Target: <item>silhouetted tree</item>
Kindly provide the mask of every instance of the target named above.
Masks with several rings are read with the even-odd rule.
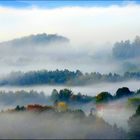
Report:
[[[99,103],[104,103],[112,100],[113,98],[113,97],[110,93],[106,92],[102,92],[96,96],[96,102]]]
[[[132,92],[128,89],[130,88],[124,87],[120,88],[119,88],[116,93],[116,98],[119,98],[128,96],[132,95]]]

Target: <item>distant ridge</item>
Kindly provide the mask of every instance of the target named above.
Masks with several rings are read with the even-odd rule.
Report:
[[[24,46],[36,46],[47,45],[55,43],[68,43],[69,41],[69,39],[65,37],[55,34],[51,34],[41,33],[43,34],[39,34],[26,36],[19,38],[8,41],[1,42],[0,45],[1,46],[11,46],[15,47]]]

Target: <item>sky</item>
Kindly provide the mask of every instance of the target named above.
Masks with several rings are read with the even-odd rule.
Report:
[[[110,0],[106,1],[102,0],[40,0],[42,1],[38,0],[2,0],[0,1],[1,5],[6,6],[20,8],[29,7],[33,5],[36,6],[43,8],[52,8],[68,6],[85,6],[83,7],[89,6],[87,7],[96,6],[102,6],[119,5],[124,5],[128,3],[136,3],[136,4],[140,3],[139,0]]]
[[[0,41],[9,40],[15,38],[32,34],[40,33],[44,32],[48,33],[56,33],[68,37],[71,41],[80,42],[91,43],[97,43],[102,42],[100,43],[114,42],[121,39],[133,39],[137,35],[138,35],[140,31],[139,27],[140,23],[140,8],[139,1],[106,1],[108,2],[100,1],[40,1],[19,1],[9,0],[11,1],[5,0],[7,1],[0,1]]]
[[[84,44],[99,44],[101,45],[110,42],[112,43],[118,41],[126,39],[133,39],[135,36],[140,34],[140,27],[139,29],[140,21],[140,1],[118,1],[120,0],[114,1],[96,1],[92,0],[86,1],[81,0],[73,1],[65,0],[67,1],[59,1],[55,0],[51,1],[45,0],[46,1],[33,0],[35,1],[27,0],[29,1],[23,0],[18,1],[14,0],[0,0],[0,42],[32,34],[43,33],[54,34],[56,33],[67,37],[73,42]]]

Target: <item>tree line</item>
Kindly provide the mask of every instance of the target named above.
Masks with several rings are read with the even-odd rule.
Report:
[[[59,91],[55,89],[54,89],[50,95],[45,95],[45,92],[38,92],[33,90],[29,91],[22,90],[13,92],[14,91],[10,91],[4,92],[6,91],[0,91],[0,104],[7,105],[18,105],[16,104],[25,105],[31,103],[43,104],[47,104],[46,103],[50,105],[54,104],[56,101],[61,102],[65,102],[69,104],[69,105],[82,104],[91,103],[95,104],[106,103],[117,100],[118,99],[126,97],[137,97],[137,95],[140,95],[140,90],[135,91],[130,91],[129,88],[125,87],[121,87],[123,88],[119,88],[114,94],[114,95],[108,92],[102,91],[104,92],[99,93],[95,96],[84,95],[80,93],[81,92],[75,94],[72,90],[68,89],[62,89]],[[140,101],[136,98],[129,100],[129,102],[134,103],[138,102]]]
[[[66,69],[64,70],[58,70],[58,69],[54,71],[41,70],[37,71],[24,72],[18,71],[20,72],[13,72],[9,74],[3,78],[0,79],[0,85],[12,85],[21,86],[40,85],[46,84],[51,85],[83,85],[96,83],[105,82],[117,82],[129,80],[140,80],[140,72],[126,72],[122,75],[114,73],[102,74],[98,72],[84,73],[83,73],[79,70],[74,71],[70,71]]]

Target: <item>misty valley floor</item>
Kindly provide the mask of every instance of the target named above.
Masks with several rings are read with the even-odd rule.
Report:
[[[82,113],[77,114],[72,112],[58,113],[51,112],[39,113],[41,114],[30,112],[18,112],[14,113],[6,113],[0,114],[0,123],[2,127],[1,126],[0,133],[0,138],[48,138],[46,139],[53,138],[65,139],[67,138],[78,139],[76,138],[85,139],[92,138],[96,139],[100,138],[104,139],[106,138],[110,139],[119,138],[124,138],[126,137],[126,133],[121,129],[117,128],[116,126],[112,126],[107,123],[101,118],[94,116],[86,116]]]
[[[107,92],[102,92],[95,96],[91,96],[79,94],[75,94],[70,90],[65,88],[58,91],[55,88],[52,92],[50,96],[46,96],[43,92],[39,92],[31,90],[30,92],[22,90],[20,91],[0,91],[0,100],[1,106],[0,119],[0,123],[2,127],[0,129],[0,138],[27,138],[25,139],[34,138],[48,138],[46,139],[52,138],[65,139],[69,138],[74,139],[118,139],[135,138],[139,137],[137,129],[133,125],[133,123],[136,123],[139,129],[139,125],[140,97],[140,90],[134,91],[136,92],[130,91],[128,87],[123,87],[119,88],[113,96]]]

